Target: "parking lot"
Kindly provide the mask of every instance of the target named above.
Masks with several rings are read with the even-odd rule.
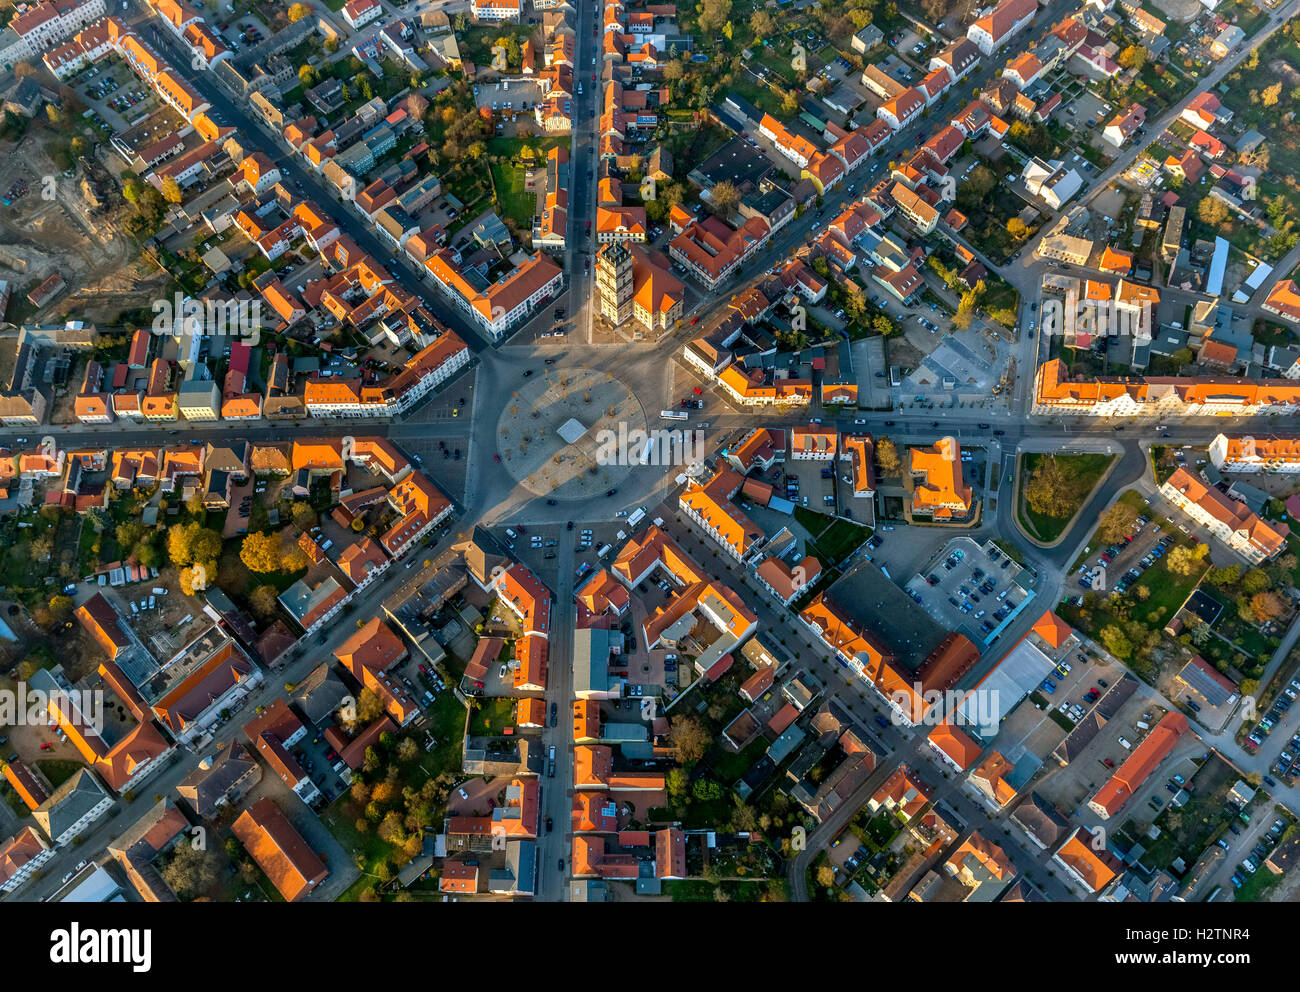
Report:
[[[1151,524],[1149,516],[1144,514],[1138,518],[1130,533],[1124,540],[1104,548],[1090,547],[1085,553],[1085,559],[1074,576],[1076,585],[1085,590],[1124,592],[1140,578],[1143,572],[1161,559],[1174,542],[1174,536],[1162,531],[1160,524]]]
[[[975,643],[981,643],[1031,594],[1014,582],[1022,569],[991,543],[981,546],[968,536],[952,539],[931,562],[908,582],[906,588],[945,629],[960,630]]]

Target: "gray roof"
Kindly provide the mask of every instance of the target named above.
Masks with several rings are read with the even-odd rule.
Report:
[[[297,685],[289,698],[309,724],[318,725],[334,712],[348,695],[348,691],[341,679],[331,668],[328,663],[322,663]]]
[[[232,740],[225,742],[219,750],[204,762],[177,785],[177,793],[189,802],[199,816],[207,818],[217,811],[219,801],[246,776],[259,770],[258,765],[241,743]]]
[[[1106,723],[1112,718],[1122,705],[1138,689],[1138,681],[1131,675],[1127,673],[1109,687],[1094,707],[1053,751],[1053,756],[1063,765],[1067,765],[1082,752]]]
[[[89,770],[84,768],[79,770],[61,786],[33,812],[33,817],[51,839],[56,840],[79,820],[110,795]]]
[[[1070,824],[1056,809],[1051,803],[1035,792],[1031,792],[1028,798],[1019,805],[1011,815],[1011,819],[1022,827],[1045,847],[1054,849],[1070,829]]]

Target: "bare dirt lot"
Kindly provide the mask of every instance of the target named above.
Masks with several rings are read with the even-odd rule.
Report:
[[[0,277],[10,281],[12,294],[7,318],[14,323],[36,316],[43,320],[75,313],[78,319],[114,323],[121,311],[146,306],[164,287],[166,276],[139,260],[139,249],[117,229],[120,206],[94,215],[82,191],[80,167],[71,178],[63,176],[48,155],[45,146],[57,136],[35,123],[20,141],[0,143],[0,193],[20,180],[26,183],[29,191],[10,206],[0,206]],[[57,271],[67,281],[69,289],[49,303],[43,312],[35,312],[24,297],[27,291]],[[111,159],[103,164],[114,175],[122,167]]]

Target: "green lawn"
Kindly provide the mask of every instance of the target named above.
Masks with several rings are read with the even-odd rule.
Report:
[[[70,778],[82,767],[82,763],[78,761],[61,759],[38,759],[36,764],[53,788],[57,789]]]
[[[526,170],[521,166],[505,161],[496,161],[491,164],[491,173],[500,208],[503,215],[512,219],[523,228],[531,229],[533,219],[536,214],[537,200],[534,191],[526,189]]]
[[[1115,456],[1100,454],[1054,455],[1056,462],[1061,469],[1074,496],[1069,514],[1059,517],[1049,516],[1031,509],[1024,497],[1024,487],[1039,466],[1050,455],[1030,453],[1022,456],[1018,475],[1021,481],[1019,504],[1020,521],[1032,535],[1045,542],[1053,541],[1065,532],[1113,461]]]
[[[515,726],[515,700],[507,697],[481,699],[481,704],[472,714],[470,722],[470,735],[475,736],[501,736],[505,728]]]

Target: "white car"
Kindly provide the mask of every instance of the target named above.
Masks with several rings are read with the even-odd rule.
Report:
[[[499,677],[503,680],[506,676],[507,668],[507,664],[501,664],[499,671]]]

